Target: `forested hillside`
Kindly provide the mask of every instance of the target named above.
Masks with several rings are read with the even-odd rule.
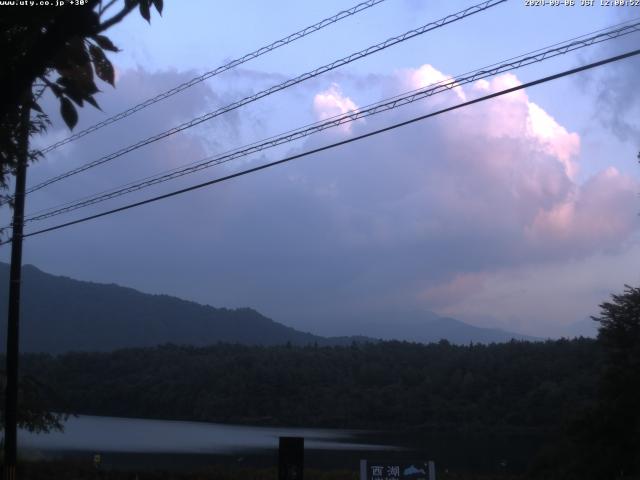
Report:
[[[454,346],[446,342],[427,345],[393,342],[342,347],[294,346],[256,347],[222,344],[205,348],[166,346],[154,348],[120,350],[112,353],[75,353],[58,356],[25,354],[21,364],[24,372],[42,380],[57,393],[49,398],[51,410],[88,414],[239,423],[337,427],[413,428],[422,427],[466,431],[553,431],[592,400],[599,359],[596,343],[592,340],[578,339],[530,343],[516,342],[489,345]]]
[[[234,309],[216,308],[166,295],[151,295],[113,284],[102,284],[75,280],[70,278],[50,275],[28,264],[23,270],[23,282],[21,332],[21,351],[59,353],[70,351],[110,351],[118,348],[154,346],[169,342],[202,346],[222,341],[249,344],[274,345],[289,342],[303,344],[315,342],[349,343],[351,339],[327,339],[297,330],[276,322],[249,308]],[[0,291],[8,293],[8,265],[0,262]],[[0,348],[4,349],[6,328],[0,328]],[[0,311],[7,311],[6,294],[0,297]]]

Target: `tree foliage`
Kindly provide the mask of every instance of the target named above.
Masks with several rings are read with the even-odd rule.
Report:
[[[26,372],[45,378],[61,396],[50,405],[51,410],[90,414],[239,423],[334,427],[437,429],[452,431],[554,431],[576,411],[588,405],[597,361],[593,340],[583,340],[536,343],[518,342],[491,345],[455,346],[445,342],[427,345],[398,342],[387,342],[340,347],[296,346],[257,347],[223,344],[203,348],[171,346],[121,350],[110,353],[72,353],[55,356],[36,354],[25,355],[21,361]]]
[[[19,407],[17,420],[19,428],[38,433],[48,432],[54,430],[63,431],[63,421],[69,416],[62,413],[55,413],[50,411],[48,407],[52,399],[57,397],[56,393],[49,387],[41,381],[30,375],[20,377],[18,391]],[[6,387],[6,377],[5,372],[0,372],[0,388],[4,391]],[[0,408],[0,425],[4,425],[4,411]]]
[[[614,474],[636,478],[640,473],[640,289],[625,285],[624,293],[612,295],[612,301],[600,304],[601,314],[593,319],[600,323],[598,338],[604,352],[604,359],[599,390],[599,400],[597,409],[593,419],[594,430],[591,440],[599,452],[597,466],[603,474]]]
[[[548,450],[546,457],[540,465],[540,473],[550,480],[560,479],[565,480],[640,479],[640,289],[625,285],[624,293],[612,295],[611,301],[602,303],[600,315],[592,318],[600,324],[596,345],[600,360],[597,369],[593,370],[594,380],[592,389],[593,405],[567,425],[565,435]]]
[[[0,56],[3,60],[3,67],[0,71],[0,187],[6,188],[9,175],[15,171],[18,148],[20,107],[24,106],[37,112],[35,124],[30,127],[30,133],[41,132],[46,125],[47,119],[38,102],[44,91],[48,89],[58,98],[62,117],[69,128],[73,128],[78,120],[77,107],[83,107],[85,102],[99,109],[95,96],[99,91],[94,77],[114,86],[114,68],[104,51],[117,52],[118,49],[104,33],[107,29],[116,24],[137,8],[146,20],[150,22],[152,5],[160,14],[163,7],[163,0],[125,0],[121,3],[114,0],[85,0],[83,5],[69,5],[60,7],[4,8],[0,20]],[[37,155],[31,155],[32,161]]]

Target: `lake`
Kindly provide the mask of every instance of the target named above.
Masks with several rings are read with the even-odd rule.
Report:
[[[36,434],[25,431],[19,431],[19,445],[28,449],[48,451],[110,451],[114,452],[239,454],[262,449],[277,449],[279,436],[300,436],[305,438],[305,448],[316,450],[393,450],[397,447],[360,443],[356,440],[358,432],[346,430],[266,427],[241,426],[209,423],[88,416],[71,417],[66,421],[64,432],[54,432],[47,434]]]
[[[106,468],[191,470],[216,464],[230,466],[271,467],[277,463],[278,436],[300,436],[305,438],[305,464],[313,468],[357,468],[360,458],[378,457],[384,452],[397,452],[403,449],[389,445],[380,445],[368,439],[366,432],[334,429],[262,427],[192,422],[90,416],[71,417],[66,421],[64,432],[54,432],[47,434],[36,434],[21,430],[17,433],[21,457],[33,459],[73,458],[88,461],[97,453],[101,453],[102,465]]]
[[[19,430],[19,447],[22,456],[34,458],[71,457],[88,460],[100,452],[105,467],[188,469],[218,464],[270,467],[277,464],[278,436],[300,436],[305,438],[305,464],[311,468],[357,468],[360,459],[409,459],[434,460],[439,469],[452,468],[480,472],[513,471],[522,472],[545,440],[537,436],[497,434],[416,431],[412,432],[380,432],[338,429],[262,427],[192,422],[89,416],[83,415],[67,419],[64,432],[37,434]]]

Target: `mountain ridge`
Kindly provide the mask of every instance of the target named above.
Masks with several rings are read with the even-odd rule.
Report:
[[[346,345],[355,342],[376,342],[378,338],[389,337],[385,332],[366,326],[368,335],[321,336],[302,331],[275,321],[248,307],[233,309],[214,307],[164,294],[150,294],[112,283],[108,284],[83,281],[47,273],[32,265],[24,265],[23,270],[23,287],[20,350],[26,352],[63,353],[69,351],[109,351],[122,348],[148,347],[169,343],[197,346],[204,346],[222,342],[264,346],[290,344]],[[397,339],[424,342],[437,341],[443,338],[456,343],[507,341],[511,338],[524,339],[522,335],[471,326],[456,320],[439,317],[440,325],[434,335],[416,334],[420,327],[424,330],[430,324],[413,320],[415,332],[402,336]],[[0,288],[4,293],[0,298],[0,311],[7,312],[9,265],[0,261]],[[0,330],[0,344],[3,350],[6,343],[6,319]],[[453,326],[463,334],[447,334],[446,325]],[[52,319],[57,321],[52,327]]]

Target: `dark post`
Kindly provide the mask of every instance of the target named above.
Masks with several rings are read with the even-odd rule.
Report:
[[[20,142],[16,170],[15,201],[14,206],[12,232],[8,314],[6,361],[6,380],[4,442],[5,480],[16,480],[17,449],[17,419],[18,383],[19,327],[20,293],[21,281],[22,249],[26,175],[28,156],[28,146],[30,109],[25,102],[21,108]]]
[[[304,462],[304,437],[279,437],[279,480],[303,480]]]

